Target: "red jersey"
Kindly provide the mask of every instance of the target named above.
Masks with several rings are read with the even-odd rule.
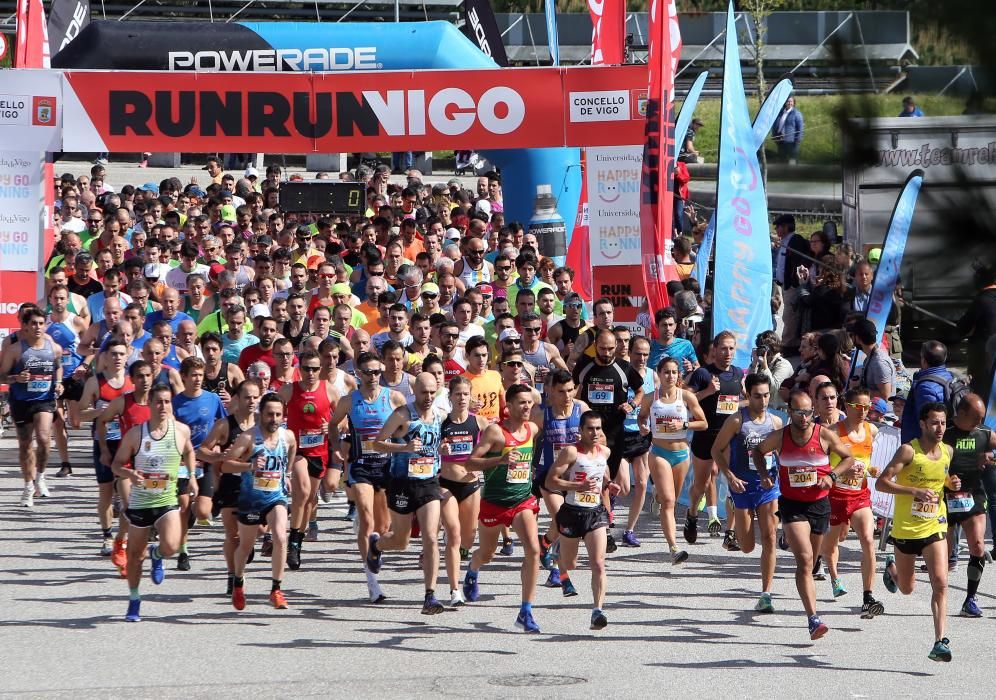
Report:
[[[116,389],[110,385],[107,379],[102,373],[97,375],[98,385],[98,393],[97,402],[101,407],[105,407],[115,399],[125,394],[134,390],[131,378],[125,374],[124,382],[121,387]]]
[[[269,388],[270,391],[278,391],[287,383],[301,381],[300,369],[294,366],[291,380],[286,382],[275,375],[271,377]]]
[[[241,352],[238,359],[238,366],[244,373],[248,370],[249,366],[258,361],[262,361],[270,367],[271,373],[276,369],[276,361],[273,355],[273,346],[266,350],[262,349],[261,345],[258,343],[245,347]]]
[[[446,359],[444,362],[444,375],[447,385],[451,379],[455,377],[460,376],[466,372],[466,368],[454,359]]]
[[[287,424],[289,429],[293,431],[298,441],[298,455],[320,458],[323,466],[327,464],[328,456],[327,435],[322,432],[323,424],[328,423],[332,415],[334,407],[328,398],[328,382],[322,379],[314,391],[303,390],[299,382],[294,384],[288,407]]]
[[[812,435],[804,445],[797,445],[791,435],[791,426],[783,428],[781,449],[779,453],[779,485],[782,496],[792,500],[807,502],[817,501],[827,496],[830,490],[820,485],[820,481],[831,471],[829,456],[822,446],[820,439],[821,425],[814,424]]]
[[[148,404],[142,405],[135,402],[134,391],[124,395],[124,407],[120,416],[120,420],[122,435],[126,434],[132,427],[146,423],[150,420],[150,408]]]

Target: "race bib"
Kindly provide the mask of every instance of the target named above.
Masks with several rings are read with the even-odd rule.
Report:
[[[46,380],[37,379],[35,380],[30,380],[27,385],[27,391],[30,393],[43,393],[48,392],[51,388],[52,384],[51,380],[45,379]]]
[[[848,476],[844,477],[840,477],[836,483],[837,489],[852,491],[859,491],[862,489],[864,478],[862,477],[855,477]]]
[[[923,519],[937,519],[939,512],[939,503],[930,503],[912,500],[910,516]]]
[[[253,486],[255,490],[263,492],[276,492],[280,490],[282,481],[282,471],[257,470],[254,474]]]
[[[968,513],[974,508],[975,502],[972,492],[960,491],[948,494],[946,499],[947,509],[949,513]]]
[[[118,420],[106,422],[105,429],[106,439],[121,439],[121,426]]]
[[[470,456],[473,446],[472,437],[468,435],[466,436],[452,436],[448,437],[443,441],[449,446],[450,456]]]
[[[507,469],[506,480],[508,484],[522,484],[529,483],[531,474],[531,465],[529,461],[525,461],[514,463],[510,462]]]
[[[614,386],[610,383],[591,383],[588,389],[588,402],[591,404],[599,404],[606,405],[614,403]]]
[[[427,479],[432,477],[434,473],[435,463],[434,457],[430,456],[417,456],[410,459],[408,465],[408,477],[415,479]]]
[[[361,453],[364,455],[379,455],[378,451],[374,448],[375,439],[373,438],[361,440]]]
[[[818,481],[818,476],[816,467],[812,466],[800,466],[798,467],[787,467],[789,479],[789,486],[795,488],[803,488],[816,486]]]
[[[142,489],[148,493],[157,494],[165,493],[169,484],[169,474],[166,472],[143,472]]]
[[[721,395],[718,397],[716,413],[719,414],[727,415],[735,413],[739,408],[739,397],[736,395]]]
[[[304,449],[317,447],[323,444],[325,436],[321,431],[315,431],[302,431],[299,440],[299,447]]]
[[[773,466],[773,456],[769,454],[765,456],[765,471],[770,473]],[[757,471],[756,465],[748,452],[748,457],[747,462],[749,470],[753,471]]]
[[[599,504],[600,496],[600,483],[597,491],[584,492],[576,491],[574,495],[576,505],[584,507],[595,507]],[[584,472],[577,472],[575,475],[575,481],[580,482],[585,482],[588,478],[588,474]]]

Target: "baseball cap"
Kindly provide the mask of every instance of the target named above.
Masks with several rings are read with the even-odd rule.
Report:
[[[236,222],[236,211],[234,205],[223,205],[221,208],[221,218],[223,221]]]
[[[263,303],[257,303],[250,308],[249,315],[251,319],[263,316],[269,316],[270,312],[268,306]]]
[[[583,299],[578,293],[574,292],[570,292],[565,295],[563,301],[563,305],[579,304],[583,304]]]
[[[309,270],[317,270],[319,267],[325,260],[324,256],[318,255],[313,255],[307,259],[306,265]]]
[[[513,328],[507,328],[501,332],[498,338],[498,341],[501,342],[508,340],[521,340],[521,336],[519,332]]]
[[[879,413],[884,415],[890,412],[888,404],[883,398],[877,398],[872,401],[871,410]]]
[[[480,293],[485,296],[493,296],[494,290],[492,286],[488,284],[480,284],[476,287]]]
[[[230,198],[234,197],[234,195],[232,191],[228,190],[224,190],[219,193],[220,198],[226,198],[226,197]]]
[[[420,289],[420,294],[426,293],[430,294],[434,294],[438,295],[440,291],[438,285],[434,283],[429,282],[422,285]]]
[[[244,177],[250,179],[259,177],[259,171],[254,167],[250,167],[245,170]]]
[[[137,189],[141,191],[150,192],[154,194],[158,195],[159,191],[159,188],[157,184],[153,182],[147,182]]]
[[[332,286],[331,291],[332,295],[339,294],[351,295],[352,293],[351,287],[346,283],[337,283]]]
[[[489,214],[491,213],[491,203],[486,199],[482,199],[477,202],[476,207],[475,207],[477,211]]]
[[[269,366],[263,361],[257,361],[249,366],[247,373],[248,377],[254,379],[267,378],[271,377],[271,371]]]
[[[206,197],[206,192],[201,188],[197,186],[191,186],[187,188],[187,194],[202,198]]]
[[[143,274],[144,278],[157,279],[160,277],[161,270],[160,269],[160,265],[156,263],[149,263],[144,266],[143,270]]]
[[[455,228],[448,228],[445,233],[447,239],[454,240],[459,240],[461,236],[460,231]]]
[[[878,247],[869,250],[867,258],[868,262],[873,265],[877,265],[881,261],[882,249]]]

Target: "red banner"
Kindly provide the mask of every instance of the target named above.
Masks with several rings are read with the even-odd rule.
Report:
[[[602,65],[618,65],[624,62],[625,8],[625,0],[589,0],[588,3],[593,25],[591,65],[595,66]]]
[[[315,74],[171,73],[166,81],[161,73],[125,72],[76,71],[67,72],[64,87],[64,151],[260,151],[294,153],[451,149],[455,141],[485,149],[634,144],[642,141],[646,88],[646,67],[634,65],[596,68],[542,68]]]

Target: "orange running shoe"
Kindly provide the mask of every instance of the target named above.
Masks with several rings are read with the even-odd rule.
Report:
[[[244,587],[238,586],[233,588],[232,599],[232,603],[234,608],[241,611],[245,608],[246,602]]]
[[[111,561],[114,566],[117,567],[122,576],[125,575],[127,564],[127,542],[114,539],[113,548],[111,556]]]
[[[289,606],[282,590],[278,590],[272,591],[270,595],[270,600],[274,607],[278,609],[287,609]]]

